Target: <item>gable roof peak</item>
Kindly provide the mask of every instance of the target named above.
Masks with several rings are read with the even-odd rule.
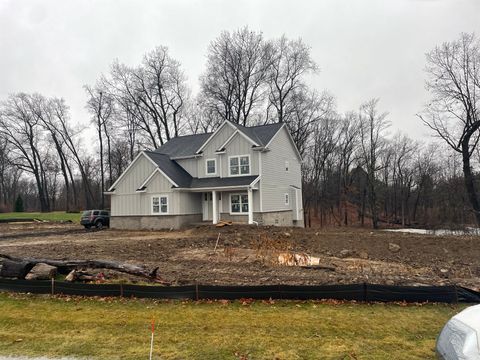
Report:
[[[249,139],[257,146],[266,146],[285,123],[274,123],[247,127],[235,123],[230,120],[224,120],[218,128],[213,132],[199,134],[185,135],[173,138],[154,151],[155,153],[159,153],[167,155],[173,159],[185,158],[198,156],[209,140],[223,127],[227,125],[232,127],[236,131],[240,132]]]

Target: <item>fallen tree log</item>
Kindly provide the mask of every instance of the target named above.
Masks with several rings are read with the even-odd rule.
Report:
[[[34,266],[39,263],[44,263],[56,267],[60,270],[69,271],[69,270],[85,268],[94,269],[108,269],[132,275],[143,277],[161,284],[168,285],[170,284],[167,282],[158,275],[158,267],[152,270],[150,270],[144,266],[130,264],[104,260],[57,260],[47,259],[25,258],[17,258],[4,254],[0,254],[0,258],[4,258],[12,262],[20,263],[28,269],[27,273]]]
[[[34,265],[26,261],[20,260],[15,261],[6,257],[6,260],[2,261],[2,265],[0,271],[0,276],[7,278],[19,278],[23,279],[27,275]]]

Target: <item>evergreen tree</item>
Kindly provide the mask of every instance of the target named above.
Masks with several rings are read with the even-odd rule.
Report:
[[[15,201],[14,210],[16,212],[24,212],[24,206],[22,197],[19,194]]]

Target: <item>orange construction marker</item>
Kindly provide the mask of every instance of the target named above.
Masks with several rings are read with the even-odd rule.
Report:
[[[150,355],[149,359],[152,360],[153,350],[154,333],[155,327],[155,322],[154,318],[152,318],[151,325],[151,342],[150,351]]]

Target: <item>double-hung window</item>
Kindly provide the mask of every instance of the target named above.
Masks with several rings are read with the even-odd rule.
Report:
[[[216,159],[207,159],[206,162],[206,174],[209,175],[216,175],[217,171],[216,170]]]
[[[167,214],[168,212],[168,198],[167,196],[155,195],[156,196],[152,196],[152,214]]]
[[[234,214],[244,214],[248,213],[248,195],[244,194],[232,194],[230,198],[231,208],[231,213]]]
[[[248,155],[243,155],[241,156],[233,156],[229,158],[229,166],[230,172],[229,172],[231,176],[246,175],[250,175],[250,156]]]

